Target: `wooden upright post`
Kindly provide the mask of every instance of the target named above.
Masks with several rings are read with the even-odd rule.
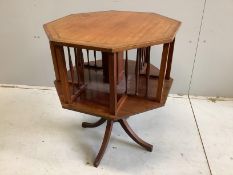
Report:
[[[117,108],[117,86],[116,88],[117,84],[117,54],[115,53],[110,53],[108,54],[109,58],[108,60],[109,66],[108,64],[109,70],[109,80],[110,94],[109,103],[110,113],[114,115],[116,114]]]
[[[123,79],[124,73],[124,65],[123,52],[117,52],[118,55],[116,63],[117,69],[117,84]],[[107,52],[102,52],[102,60],[103,74],[104,82],[109,83],[109,76],[108,72],[109,68],[108,70],[109,58],[111,57],[111,53]]]
[[[160,66],[159,77],[158,83],[156,96],[156,100],[157,102],[161,102],[162,96],[164,85],[165,76],[167,67],[168,54],[169,48],[169,43],[165,43],[163,47],[162,57]]]
[[[170,79],[171,65],[172,65],[173,53],[174,49],[175,39],[170,43],[169,50],[168,59],[166,73],[166,79],[169,80]]]
[[[50,41],[49,44],[50,44],[50,48],[52,57],[53,65],[54,65],[54,69],[56,80],[56,81],[60,81],[60,75],[58,65],[58,61],[57,60],[55,48],[54,43]]]
[[[53,60],[56,60],[57,64],[57,66],[55,66],[55,70],[56,69],[58,68],[59,76],[61,83],[62,86],[61,87],[64,103],[71,103],[71,93],[70,91],[68,78],[66,65],[64,52],[63,47],[63,46],[53,44],[50,46],[54,49],[54,53],[56,54],[52,54]]]

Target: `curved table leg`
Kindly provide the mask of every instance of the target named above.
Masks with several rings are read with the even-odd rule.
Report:
[[[125,120],[127,119],[122,119],[118,120],[122,127],[129,136],[137,143],[143,147],[147,150],[151,152],[152,152],[153,148],[153,145],[150,144],[144,141],[136,135],[136,134],[131,128],[128,124],[129,123]]]
[[[111,134],[113,123],[113,121],[112,120],[108,120],[107,123],[105,132],[103,141],[101,147],[97,156],[94,162],[94,166],[97,167],[98,167],[99,164],[104,154],[106,149],[109,142],[109,141]]]
[[[102,118],[101,119],[94,123],[91,123],[83,122],[82,125],[83,128],[94,128],[99,126],[105,122],[107,120]]]

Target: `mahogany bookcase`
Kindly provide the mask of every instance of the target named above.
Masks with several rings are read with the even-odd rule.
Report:
[[[44,28],[49,40],[52,57],[56,79],[54,82],[62,107],[68,109],[92,115],[101,118],[95,123],[82,122],[82,127],[87,128],[93,128],[107,122],[106,129],[100,150],[94,162],[94,167],[98,166],[103,156],[109,141],[114,122],[119,122],[122,127],[129,136],[137,143],[149,151],[152,151],[153,146],[139,138],[129,126],[126,119],[136,114],[161,107],[165,104],[173,80],[170,76],[175,38],[176,33],[181,23],[178,21],[158,14],[141,12],[115,11],[105,11],[101,12],[97,12],[73,14],[45,24]],[[153,45],[163,45],[160,67],[158,68],[151,64],[150,51]],[[131,59],[128,58],[128,51],[133,49],[137,50],[135,56]]]

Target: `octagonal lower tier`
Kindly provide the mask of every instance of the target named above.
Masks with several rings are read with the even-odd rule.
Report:
[[[112,115],[109,111],[109,84],[103,81],[103,71],[100,69],[95,70],[90,68],[85,68],[84,75],[85,73],[85,82],[86,86],[80,97],[70,104],[62,103],[62,107],[68,109],[108,119],[112,119],[116,120],[118,119],[127,117],[150,110],[158,108],[164,106],[171,86],[173,81],[171,78],[169,80],[165,80],[163,93],[161,102],[160,103],[153,100],[155,98],[157,89],[159,70],[154,66],[150,64],[151,69],[148,92],[148,98],[145,98],[146,91],[145,87],[146,79],[142,70],[139,80],[139,92],[137,96],[135,94],[135,72],[134,74],[135,66],[135,61],[129,60],[128,84],[128,88],[127,95],[125,93],[125,79],[121,80],[117,87],[117,97],[118,101],[121,101],[117,111],[116,115]],[[60,97],[62,96],[60,88],[59,82],[55,82],[58,93]],[[98,64],[101,64],[101,61],[97,61]],[[72,87],[70,84],[70,90]]]

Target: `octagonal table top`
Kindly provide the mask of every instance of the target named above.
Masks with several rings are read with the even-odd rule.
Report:
[[[45,31],[50,41],[52,41],[66,45],[73,45],[79,47],[90,49],[110,52],[114,52],[126,50],[136,48],[141,48],[154,45],[171,42],[174,38],[179,27],[181,22],[155,13],[141,12],[117,11],[103,11],[99,12],[81,13],[76,14],[72,14],[46,24],[44,26]]]

